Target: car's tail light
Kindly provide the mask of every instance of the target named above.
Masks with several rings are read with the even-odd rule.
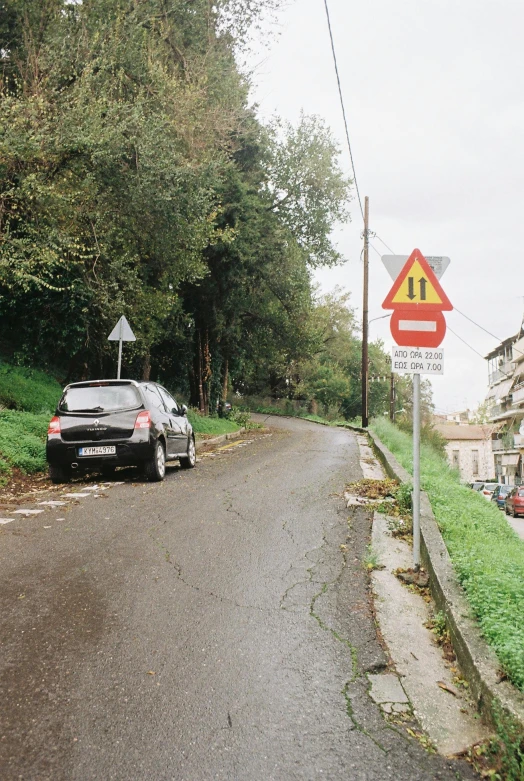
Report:
[[[60,425],[60,421],[59,417],[55,416],[51,419],[48,428],[48,435],[60,435],[61,431]]]
[[[139,413],[136,419],[134,429],[149,429],[151,424],[150,412],[146,410]]]

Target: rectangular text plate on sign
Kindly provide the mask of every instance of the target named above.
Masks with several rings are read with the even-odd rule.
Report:
[[[416,374],[423,374],[444,375],[444,350],[440,348],[435,348],[403,347],[396,346],[392,348],[392,362],[391,369],[393,373]]]

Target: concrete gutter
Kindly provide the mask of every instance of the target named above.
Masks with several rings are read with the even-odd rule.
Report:
[[[494,652],[488,645],[481,634],[463,590],[459,583],[445,544],[432,511],[428,496],[425,492],[421,492],[421,554],[423,562],[430,576],[430,589],[438,610],[444,613],[454,649],[461,669],[469,684],[471,693],[483,717],[495,726],[496,710],[500,708],[524,729],[524,695],[508,682],[501,680],[500,664]],[[368,432],[376,453],[388,475],[402,482],[412,482],[412,477],[398,462],[394,456],[375,434]]]

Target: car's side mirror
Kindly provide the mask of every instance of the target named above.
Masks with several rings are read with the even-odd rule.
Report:
[[[183,416],[187,415],[188,407],[185,405],[181,405],[180,409]]]

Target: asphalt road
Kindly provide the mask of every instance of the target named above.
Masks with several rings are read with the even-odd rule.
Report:
[[[172,468],[163,484],[128,483],[111,487],[104,498],[87,497],[75,505],[0,528],[0,777],[4,779],[201,781],[214,778],[241,781],[337,779],[452,779],[473,777],[467,767],[429,754],[400,727],[388,725],[367,693],[366,671],[381,669],[387,661],[376,635],[363,560],[369,540],[370,516],[362,507],[348,512],[341,497],[345,483],[361,477],[357,445],[353,433],[292,420],[271,419],[272,433],[201,459],[194,471]]]

